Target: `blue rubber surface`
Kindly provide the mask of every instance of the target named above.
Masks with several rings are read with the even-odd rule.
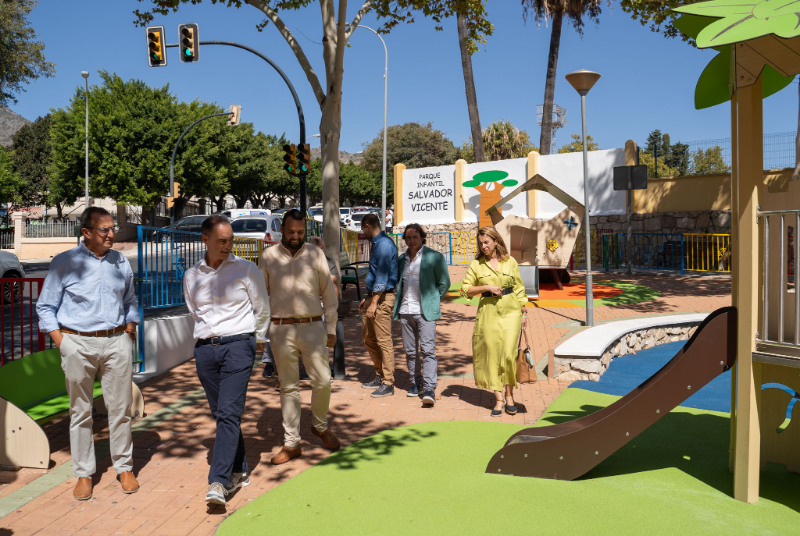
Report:
[[[661,345],[653,348],[639,351],[634,355],[627,355],[613,359],[608,369],[601,377],[600,382],[586,381],[576,381],[569,388],[573,387],[595,392],[623,397],[658,371],[684,346],[685,340]],[[727,371],[713,380],[681,404],[684,407],[723,412],[730,412],[731,387],[731,372]]]

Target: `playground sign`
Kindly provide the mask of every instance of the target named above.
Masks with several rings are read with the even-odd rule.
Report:
[[[432,223],[451,223],[455,221],[455,165],[446,166],[404,170],[403,207],[404,220],[409,222]]]

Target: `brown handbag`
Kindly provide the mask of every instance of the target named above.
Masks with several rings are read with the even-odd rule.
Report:
[[[529,322],[526,321],[524,327],[521,328],[518,344],[518,356],[516,365],[516,377],[518,383],[535,383],[537,380],[537,375],[534,364],[533,356],[530,347],[529,331],[530,327]],[[527,320],[527,310],[523,315],[523,319]]]

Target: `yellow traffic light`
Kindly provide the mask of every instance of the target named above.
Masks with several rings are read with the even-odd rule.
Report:
[[[295,152],[296,148],[294,144],[286,144],[282,147],[285,153],[284,160],[287,163],[284,165],[284,169],[288,175],[293,175],[297,173],[296,162],[296,156]]]
[[[242,105],[231,105],[230,110],[230,116],[228,122],[228,126],[237,126],[240,122]]]
[[[175,197],[172,197],[168,196],[167,199],[166,204],[167,208],[172,208],[174,205],[174,199],[180,196],[180,185],[178,182],[174,182],[174,190]]]
[[[163,26],[151,26],[146,28],[147,41],[148,45],[148,58],[149,66],[167,66],[166,51],[164,36],[165,34]]]
[[[296,157],[297,161],[297,169],[299,174],[306,174],[309,172],[310,160],[310,145],[308,144],[297,145]]]

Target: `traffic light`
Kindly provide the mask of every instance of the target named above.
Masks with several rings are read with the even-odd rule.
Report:
[[[310,160],[310,145],[308,144],[297,145],[297,152],[296,156],[298,173],[301,174],[306,174],[309,172]]]
[[[171,208],[174,206],[174,202],[175,198],[180,196],[180,185],[178,182],[174,182],[174,190],[175,197],[172,197],[168,195],[166,199],[166,204],[167,208]]]
[[[180,60],[183,62],[195,62],[199,60],[199,34],[198,25],[194,23],[179,24],[179,40]]]
[[[151,26],[146,28],[147,41],[148,45],[148,56],[149,66],[167,66],[166,50],[164,38],[165,32],[163,26]]]
[[[240,105],[231,105],[229,112],[231,114],[228,121],[228,126],[236,126],[240,123],[240,119],[242,106]]]
[[[286,163],[283,168],[286,172],[288,174],[292,175],[296,174],[296,158],[295,149],[296,149],[294,144],[286,144],[282,147],[285,153],[284,160]]]

